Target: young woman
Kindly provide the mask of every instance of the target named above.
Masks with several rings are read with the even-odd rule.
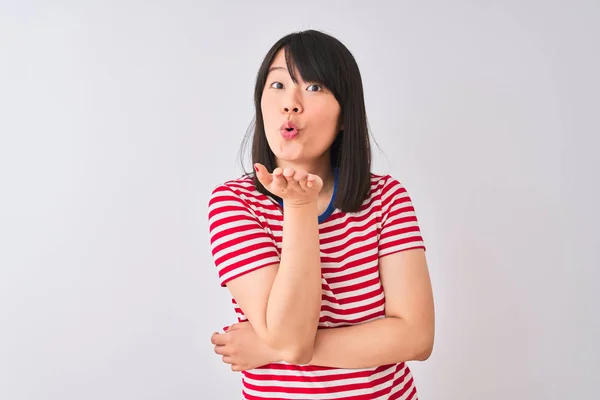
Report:
[[[211,247],[221,284],[229,289],[239,322],[211,338],[215,351],[235,371],[243,371],[243,399],[417,399],[416,388],[406,361],[427,359],[431,353],[434,339],[434,306],[424,244],[410,197],[401,183],[390,175],[378,175],[371,172],[371,156],[361,76],[354,58],[344,45],[329,35],[313,30],[286,35],[270,49],[259,70],[255,90],[256,114],[251,154],[256,171],[216,186],[208,203]]]

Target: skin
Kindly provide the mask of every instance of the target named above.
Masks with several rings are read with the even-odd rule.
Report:
[[[261,99],[266,138],[276,158],[277,168],[270,172],[261,164],[255,164],[257,177],[267,190],[283,199],[284,206],[282,250],[280,264],[264,267],[229,281],[227,287],[252,325],[256,334],[263,342],[277,353],[279,359],[292,363],[306,363],[312,358],[320,311],[321,293],[321,282],[318,216],[330,202],[333,190],[333,175],[330,163],[330,147],[339,131],[340,107],[332,93],[320,85],[304,81],[298,76],[295,84],[286,67],[284,53],[280,51],[272,62]],[[282,124],[291,121],[299,127],[297,136],[286,140],[281,133]]]
[[[323,180],[324,186],[317,198],[319,214],[325,210],[331,198],[333,189],[333,173],[330,163],[330,148],[341,128],[341,108],[331,91],[322,85],[304,81],[297,73],[296,77],[297,85],[293,82],[286,65],[284,51],[280,50],[271,65],[261,100],[261,105],[267,141],[275,156],[278,168],[273,173],[277,176],[287,168],[289,173],[296,172],[314,174]],[[281,134],[281,125],[289,120],[299,126],[298,136],[291,140],[284,139]],[[278,183],[285,184],[282,179]]]
[[[434,302],[425,254],[422,249],[414,249],[388,255],[380,259],[380,275],[385,296],[385,318],[353,326],[329,329],[318,329],[316,336],[311,359],[305,364],[337,368],[367,368],[408,361],[423,361],[428,359],[432,352],[434,340]],[[283,361],[280,354],[260,340],[249,322],[235,323],[223,333],[214,332],[211,338],[215,353],[222,356],[222,361],[230,366],[232,371],[244,371],[274,362]]]
[[[259,269],[229,282],[228,288],[248,318],[248,322],[234,324],[224,333],[214,332],[211,338],[215,353],[236,372],[279,361],[342,368],[363,368],[413,360],[426,360],[431,353],[434,339],[434,305],[429,273],[424,251],[420,249],[411,249],[380,258],[380,276],[385,295],[386,318],[354,326],[329,329],[317,329],[321,297],[320,266],[316,217],[326,209],[333,193],[333,173],[330,166],[330,147],[340,129],[340,107],[332,93],[325,88],[296,77],[298,83],[294,84],[286,68],[284,54],[281,50],[274,59],[263,93],[261,104],[267,140],[277,160],[277,168],[269,173],[262,164],[255,165],[259,181],[271,192],[284,200],[284,226],[281,264]],[[280,127],[288,119],[300,127],[297,138],[288,141],[281,136]]]

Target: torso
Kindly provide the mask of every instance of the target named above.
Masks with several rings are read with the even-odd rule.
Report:
[[[347,326],[368,322],[385,316],[385,298],[379,275],[379,258],[382,253],[380,238],[383,217],[382,202],[382,189],[388,180],[387,176],[372,175],[372,193],[357,213],[348,214],[336,209],[329,215],[321,215],[319,229],[322,272],[322,299],[319,328],[323,329]],[[416,391],[410,371],[405,363],[387,365],[375,368],[352,370],[274,363],[243,373],[244,396],[249,399],[393,399],[416,399]],[[254,190],[250,177],[227,182],[228,187],[245,201],[270,237],[280,256],[282,242],[283,208],[273,199]],[[423,247],[420,234],[395,246],[414,247]],[[239,321],[246,321],[244,313],[232,299]]]

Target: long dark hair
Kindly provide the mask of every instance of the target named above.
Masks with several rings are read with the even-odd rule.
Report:
[[[252,134],[252,163],[261,163],[271,172],[277,167],[274,155],[270,148],[266,138],[261,107],[261,100],[270,65],[279,50],[284,49],[287,67],[295,84],[297,70],[304,81],[322,84],[331,91],[340,105],[343,130],[339,132],[330,149],[332,167],[338,169],[338,178],[337,193],[334,202],[335,207],[345,212],[357,212],[369,194],[371,183],[371,151],[361,75],[357,64],[352,54],[339,40],[325,33],[313,30],[308,30],[290,34],[277,41],[267,53],[258,71],[254,93],[255,115],[242,145],[243,149]],[[252,172],[254,184],[258,191],[274,198],[263,186]],[[242,149],[242,169],[245,171]]]

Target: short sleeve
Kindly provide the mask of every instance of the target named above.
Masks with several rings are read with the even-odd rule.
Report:
[[[219,280],[222,287],[228,282],[233,279],[260,268],[280,263],[280,258],[274,241],[268,233],[250,208],[249,204],[227,186],[221,185],[213,190],[209,202],[209,235],[213,259],[218,271]]]
[[[382,223],[379,240],[379,257],[406,250],[416,248],[426,248],[422,237],[414,207],[411,199],[405,187],[397,180],[388,175],[384,184],[381,190],[382,212]]]

